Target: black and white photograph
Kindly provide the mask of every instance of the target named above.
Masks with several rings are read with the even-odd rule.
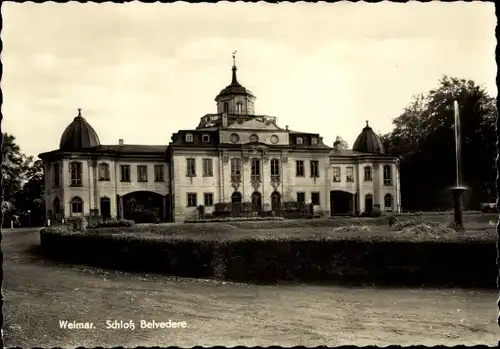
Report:
[[[278,346],[497,345],[500,337],[497,249],[497,85],[495,4],[486,2],[313,2],[123,3],[6,2],[2,2],[2,164],[3,342],[5,347],[109,347]]]

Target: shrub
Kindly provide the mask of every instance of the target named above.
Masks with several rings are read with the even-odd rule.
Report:
[[[183,222],[184,224],[195,223],[213,223],[228,222],[249,221],[273,221],[282,220],[285,218],[281,217],[265,217],[253,216],[251,217],[229,217],[221,218],[203,219],[191,220],[187,220]]]
[[[89,224],[86,218],[82,216],[83,217],[72,217],[67,219],[66,224],[67,228],[71,228],[74,231],[82,231],[82,232],[86,231],[89,225]]]
[[[230,215],[231,211],[231,203],[215,203],[214,205],[214,209],[213,213],[214,217],[227,217]]]
[[[334,227],[334,232],[357,232],[359,231],[368,232],[371,230],[369,226],[367,225],[351,224],[353,225],[346,226],[342,226]]]
[[[94,229],[101,228],[124,227],[131,227],[135,225],[135,222],[131,220],[119,219],[120,220],[115,219],[111,219],[105,221],[97,222],[90,227],[90,228]]]
[[[382,213],[380,210],[376,210],[369,212],[365,212],[361,213],[361,217],[373,217],[371,218],[381,217]]]
[[[203,205],[199,205],[197,208],[198,216],[199,219],[203,219],[205,214],[205,207]]]

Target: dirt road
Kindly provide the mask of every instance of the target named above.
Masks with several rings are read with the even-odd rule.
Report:
[[[4,298],[5,346],[35,347],[120,346],[176,346],[189,347],[197,345],[254,346],[280,345],[284,346],[353,345],[437,345],[478,344],[495,345],[500,337],[500,332],[496,324],[496,307],[497,293],[493,291],[449,289],[393,289],[351,288],[297,285],[277,286],[259,286],[191,280],[177,280],[172,278],[112,272],[77,266],[66,266],[40,260],[27,252],[31,246],[38,244],[38,232],[28,231],[4,232],[2,246],[5,257]],[[150,321],[185,321],[187,329],[139,329],[140,319]],[[60,329],[59,320],[95,323],[95,329]],[[133,321],[136,329],[107,329],[106,320]]]

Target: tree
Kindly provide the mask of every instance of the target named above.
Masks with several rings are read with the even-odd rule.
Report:
[[[43,185],[44,181],[42,164],[40,160],[34,161],[33,157],[23,154],[13,135],[3,133],[3,139],[2,156],[3,160],[2,165],[3,189],[2,213],[4,214],[4,220],[5,224],[11,224],[9,222],[14,215],[26,216],[28,210],[33,212],[34,222],[38,222],[38,217],[44,215]]]
[[[338,149],[341,150],[349,149],[349,145],[347,141],[345,141],[342,137],[338,136],[336,138],[335,144],[336,144]]]
[[[23,185],[26,180],[26,171],[29,166],[30,158],[20,152],[20,147],[15,142],[15,136],[6,133],[3,135],[2,158],[3,158],[2,167],[3,184],[4,194],[2,208],[4,214],[10,214],[16,207],[15,197],[17,192],[21,190]]]
[[[18,204],[17,213],[26,217],[30,216],[30,221],[31,225],[41,225],[44,221],[45,211],[44,188],[44,180],[43,165],[41,160],[37,160],[30,164],[26,171],[26,176],[28,179],[23,186],[22,190],[18,191],[15,200]]]
[[[408,106],[406,106],[402,114],[397,118],[393,120],[394,128],[390,133],[382,136],[381,139],[385,149],[395,155],[411,154],[418,151],[419,141],[424,137],[427,132],[425,122],[426,117],[425,100],[424,95],[421,94],[414,96]]]
[[[415,96],[400,116],[393,121],[395,127],[393,131],[383,136],[382,140],[387,151],[392,154],[402,156],[401,175],[402,205],[407,209],[432,209],[450,207],[451,202],[448,188],[456,184],[455,163],[454,118],[453,101],[458,100],[460,110],[462,149],[462,183],[469,187],[464,204],[470,208],[476,208],[480,202],[490,200],[490,196],[494,191],[495,167],[495,121],[497,113],[494,99],[489,96],[484,89],[469,80],[452,78],[445,76],[439,82],[439,86],[425,95]]]

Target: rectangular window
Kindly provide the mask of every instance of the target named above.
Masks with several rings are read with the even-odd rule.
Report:
[[[193,158],[187,158],[186,167],[186,176],[189,177],[196,177],[196,166],[195,159]]]
[[[110,180],[109,165],[106,163],[103,163],[99,164],[99,180],[102,181],[108,181]]]
[[[318,141],[316,137],[312,137],[314,138],[311,138],[311,145],[317,145],[318,143]]]
[[[253,158],[251,162],[251,174],[252,180],[260,180],[261,172],[261,163],[260,159],[254,158]]]
[[[209,143],[210,141],[210,135],[206,134],[203,134],[202,137],[202,141],[205,143]]]
[[[314,178],[318,178],[319,176],[319,161],[315,160],[311,160],[310,163],[310,177]]]
[[[163,182],[164,180],[164,165],[156,165],[154,166],[155,176],[155,182]]]
[[[239,158],[232,158],[231,161],[231,181],[234,182],[240,182],[241,180],[241,159]]]
[[[203,159],[203,177],[213,177],[213,160],[208,158],[204,158],[206,159]]]
[[[333,167],[333,182],[341,182],[341,168],[339,167]]]
[[[383,168],[383,175],[384,185],[392,185],[392,166],[390,165],[384,165]]]
[[[120,181],[123,182],[130,182],[130,165],[120,165],[121,177]]]
[[[297,202],[301,203],[305,203],[305,192],[297,192]]]
[[[53,165],[53,186],[55,187],[59,187],[60,183],[60,165],[56,163],[56,164]]]
[[[346,181],[349,182],[354,182],[354,168],[352,167],[346,167]]]
[[[311,201],[313,205],[320,205],[320,193],[318,192],[312,192],[311,195]]]
[[[137,174],[138,182],[146,182],[148,181],[147,174],[147,166],[145,165],[138,165],[137,168]]]
[[[372,181],[372,171],[370,166],[366,166],[365,168],[364,166],[364,181]]]
[[[297,160],[296,163],[296,177],[303,177],[305,176],[304,161],[302,160]]]
[[[71,164],[70,162],[71,181],[71,185],[74,186],[81,186],[82,184],[82,163],[80,162],[72,162]]]
[[[204,193],[204,206],[213,206],[213,193]]]
[[[197,205],[197,193],[187,193],[187,207],[196,207]]]
[[[271,162],[271,180],[274,181],[279,181],[280,179],[280,161],[277,159],[272,159]]]

